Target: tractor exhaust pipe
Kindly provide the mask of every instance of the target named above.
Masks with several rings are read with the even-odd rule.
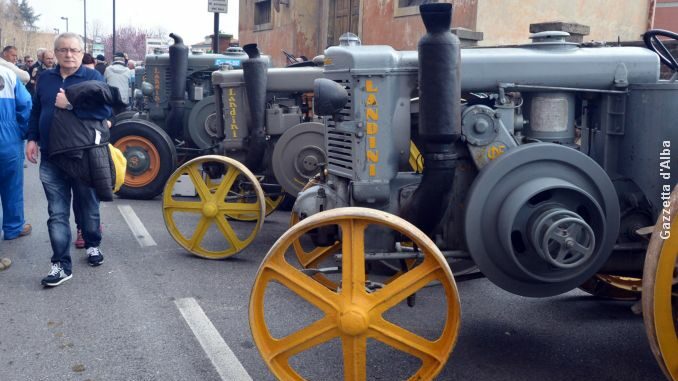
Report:
[[[169,47],[171,88],[170,87],[169,111],[166,118],[166,125],[167,131],[172,139],[181,139],[183,135],[183,124],[185,105],[186,79],[188,67],[188,49],[183,43],[183,39],[174,33],[170,33],[170,37],[174,40],[174,44]]]
[[[461,108],[460,43],[458,38],[450,32],[453,6],[447,2],[420,5],[420,13],[427,31],[418,43],[419,69],[419,97],[420,101],[419,122],[419,133],[424,162],[423,178],[419,186],[403,207],[400,215],[431,237],[444,214],[452,193],[457,157],[456,144],[461,134]]]
[[[267,69],[268,65],[267,61],[261,56],[256,44],[247,44],[243,48],[250,58],[242,62],[243,72],[250,114],[250,123],[248,127],[249,138],[247,153],[244,164],[248,168],[256,173],[262,165],[266,148],[266,136],[264,124],[264,120],[266,103]]]

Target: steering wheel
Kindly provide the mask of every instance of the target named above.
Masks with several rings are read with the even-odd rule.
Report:
[[[678,72],[678,63],[675,58],[666,47],[663,42],[659,40],[658,36],[668,37],[674,40],[678,40],[678,34],[666,30],[658,29],[653,29],[645,33],[642,37],[647,48],[655,52],[659,56],[661,61],[675,72]]]
[[[282,53],[285,55],[287,60],[289,64],[293,64],[297,62],[298,62],[296,58],[293,54],[289,53],[284,50],[281,49]]]

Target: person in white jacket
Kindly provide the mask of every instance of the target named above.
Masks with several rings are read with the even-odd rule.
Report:
[[[116,53],[112,64],[106,68],[104,75],[107,85],[118,88],[122,101],[125,105],[129,105],[129,98],[131,74],[125,63],[125,59],[123,53]]]
[[[12,46],[7,46],[3,48],[2,54],[0,58],[0,65],[8,68],[12,70],[17,76],[21,82],[25,85],[30,79],[30,75],[25,71],[16,66],[17,57],[17,51],[16,47]]]

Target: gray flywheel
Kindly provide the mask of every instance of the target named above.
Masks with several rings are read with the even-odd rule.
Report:
[[[323,124],[314,122],[308,122],[296,125],[284,132],[281,137],[276,143],[273,153],[272,162],[273,171],[276,179],[286,192],[295,197],[307,183],[309,179],[321,170],[321,164],[325,163]]]
[[[214,96],[208,96],[197,103],[191,110],[188,121],[187,130],[192,142],[199,148],[208,148],[212,146],[217,136],[217,127],[216,105]]]
[[[619,231],[620,210],[616,191],[607,174],[594,160],[577,150],[556,144],[534,143],[515,148],[484,167],[474,182],[469,193],[465,222],[465,235],[471,256],[485,275],[501,288],[518,295],[537,297],[553,296],[576,288],[596,273],[606,261],[611,253]]]

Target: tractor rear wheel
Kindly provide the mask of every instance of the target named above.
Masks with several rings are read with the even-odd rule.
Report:
[[[177,166],[177,157],[176,150],[170,138],[165,131],[151,122],[141,119],[125,119],[116,124],[111,130],[111,143],[123,152],[127,160],[127,167],[124,185],[117,193],[118,197],[136,199],[152,199],[161,193],[167,180]]]
[[[665,208],[658,218],[647,251],[642,280],[642,307],[644,323],[652,351],[665,375],[671,380],[678,381],[678,222],[676,218],[678,214],[678,186],[671,193],[669,208]],[[665,218],[669,218],[669,222],[667,227]]]

